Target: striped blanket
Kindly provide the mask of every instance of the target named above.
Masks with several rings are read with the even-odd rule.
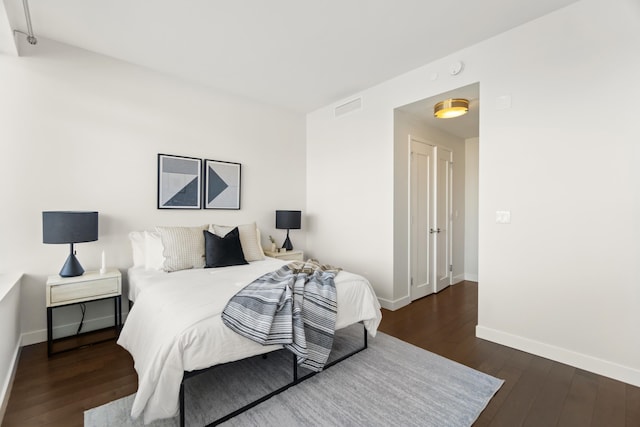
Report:
[[[233,296],[224,309],[221,316],[224,324],[239,334],[263,345],[281,344],[297,356],[297,362],[300,366],[316,371],[322,370],[328,358],[333,342],[337,309],[337,299],[334,278],[340,269],[325,265],[321,265],[313,259],[306,262],[293,262],[260,277]]]

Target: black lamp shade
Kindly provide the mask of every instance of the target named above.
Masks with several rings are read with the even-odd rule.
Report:
[[[98,212],[62,211],[46,211],[42,213],[43,215],[43,243],[53,244],[76,243],[95,241],[98,240]]]
[[[72,277],[81,276],[85,271],[75,256],[74,243],[88,242],[98,240],[98,212],[58,211],[45,211],[43,214],[43,243],[52,244],[70,244],[70,253],[59,274],[62,277]]]
[[[276,229],[301,229],[301,211],[285,210],[276,210]]]

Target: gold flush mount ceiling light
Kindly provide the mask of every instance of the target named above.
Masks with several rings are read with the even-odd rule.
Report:
[[[452,118],[457,117],[463,115],[467,113],[469,108],[469,101],[466,99],[448,99],[437,103],[434,107],[434,117],[439,118]]]

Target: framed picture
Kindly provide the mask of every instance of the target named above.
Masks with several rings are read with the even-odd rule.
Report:
[[[240,209],[241,168],[241,163],[236,163],[210,160],[204,159],[204,177],[205,181],[204,200],[204,205],[205,209]]]
[[[157,205],[158,209],[200,209],[202,205],[202,160],[195,158],[163,154],[158,154],[158,194]]]

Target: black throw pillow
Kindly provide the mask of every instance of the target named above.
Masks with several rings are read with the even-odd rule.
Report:
[[[245,258],[240,241],[239,232],[237,227],[222,238],[206,230],[203,230],[205,241],[205,257],[206,263],[205,268],[212,268],[248,264]]]

